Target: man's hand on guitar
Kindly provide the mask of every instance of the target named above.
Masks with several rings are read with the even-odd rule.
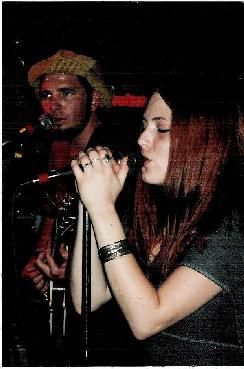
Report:
[[[37,256],[32,256],[29,261],[26,265],[21,274],[22,278],[29,280],[32,280],[34,287],[42,293],[45,293],[47,290],[49,285],[49,281],[46,277],[46,276],[39,268],[36,264]]]
[[[59,253],[62,258],[62,263],[58,266],[51,254],[51,249],[49,248],[44,251],[40,252],[38,256],[32,256],[29,261],[26,265],[21,274],[22,278],[27,279],[33,281],[34,287],[42,293],[45,293],[48,289],[50,280],[60,280],[64,279],[66,267],[68,259],[68,252],[66,249],[64,244],[60,244]]]
[[[47,249],[45,252],[41,252],[37,258],[35,263],[36,265],[41,271],[45,276],[52,280],[57,280],[64,279],[65,275],[66,267],[68,259],[68,252],[66,249],[64,244],[61,244],[60,248],[59,249],[59,253],[62,257],[62,261],[60,265],[59,265],[55,262],[54,258],[51,254],[51,250]]]

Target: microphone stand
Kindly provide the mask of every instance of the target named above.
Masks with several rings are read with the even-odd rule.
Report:
[[[89,349],[88,347],[89,341],[88,334],[89,320],[91,301],[90,277],[91,273],[91,221],[87,210],[83,207],[83,230],[82,253],[82,285],[81,308],[81,341],[82,359],[87,363],[89,358],[88,357],[88,353]]]

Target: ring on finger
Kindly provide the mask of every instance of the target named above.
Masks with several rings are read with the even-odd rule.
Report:
[[[97,161],[102,160],[99,158],[93,158],[95,159],[91,159],[91,164],[95,163]]]
[[[112,158],[112,156],[108,155],[110,154],[105,154],[105,156],[101,159],[104,160],[107,164]]]
[[[82,164],[83,168],[85,168],[93,163],[89,162],[88,163]]]

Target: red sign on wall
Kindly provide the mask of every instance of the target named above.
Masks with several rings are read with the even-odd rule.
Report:
[[[122,95],[114,95],[112,99],[112,106],[115,107],[133,107],[137,108],[144,107],[146,103],[148,97],[144,96],[133,95],[129,93],[128,94]]]

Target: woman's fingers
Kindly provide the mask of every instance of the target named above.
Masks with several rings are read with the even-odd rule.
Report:
[[[80,158],[78,157],[74,159],[71,162],[71,167],[75,176],[77,177],[82,176],[82,174],[84,171],[83,167],[80,166]]]
[[[72,168],[78,182],[81,186],[83,177],[82,175],[95,173],[93,169],[100,170],[104,169],[106,170],[112,168],[114,173],[122,186],[123,186],[129,170],[127,163],[127,158],[121,159],[119,163],[114,160],[111,150],[107,147],[100,146],[96,146],[96,148],[90,148],[85,152],[81,151],[79,154],[77,159],[72,161]],[[79,165],[83,168],[83,173],[79,166]]]
[[[118,172],[117,175],[120,182],[122,186],[123,186],[127,177],[129,170],[129,168],[127,162],[128,158],[126,157],[124,157],[120,162],[119,168],[120,167]]]
[[[91,168],[93,167],[95,168],[100,166],[100,168],[102,164],[109,164],[113,159],[112,153],[110,149],[106,147],[98,146],[95,147],[97,148],[89,148],[86,152],[80,151],[78,156],[77,158],[72,160],[71,165],[75,175],[80,174],[82,170],[85,171],[85,169]]]
[[[127,163],[127,157],[121,159],[119,163],[114,159],[111,150],[107,147],[100,146],[96,146],[96,148],[90,148],[85,152],[81,151],[76,162],[72,164],[72,167],[75,175],[80,175],[81,171],[78,169],[80,164],[82,166],[84,174],[90,172],[93,168],[95,169],[112,167],[114,172],[117,176],[122,186],[123,186],[129,170]]]

